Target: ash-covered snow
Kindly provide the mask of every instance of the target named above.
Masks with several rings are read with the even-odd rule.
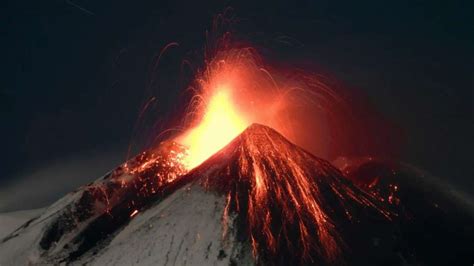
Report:
[[[41,264],[41,255],[42,251],[39,248],[39,242],[47,227],[50,222],[59,216],[61,210],[65,208],[69,204],[79,197],[79,191],[69,193],[46,209],[39,209],[37,213],[30,219],[25,222],[15,229],[15,228],[0,238],[0,265],[28,265]]]
[[[7,236],[9,234],[29,220],[35,218],[33,217],[39,216],[44,209],[40,208],[39,209],[25,210],[10,212],[0,214],[0,239]]]

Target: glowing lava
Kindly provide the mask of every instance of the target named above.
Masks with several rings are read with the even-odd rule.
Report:
[[[194,168],[230,142],[234,138],[240,134],[249,124],[242,114],[239,114],[237,109],[231,99],[231,92],[227,87],[223,86],[216,90],[216,92],[211,98],[207,104],[202,120],[199,125],[189,131],[179,142],[188,147],[188,155],[185,161],[185,165],[190,169]]]
[[[194,170],[190,175],[199,180],[204,187],[222,192],[226,197],[226,205],[222,219],[224,223],[229,222],[232,212],[238,214],[245,227],[242,232],[247,233],[254,257],[266,261],[270,265],[280,265],[283,257],[289,266],[295,264],[308,265],[339,265],[342,259],[341,255],[345,249],[345,242],[339,231],[363,220],[365,214],[387,221],[391,219],[391,213],[378,203],[376,199],[363,192],[345,180],[341,173],[326,161],[318,158],[294,145],[273,129],[254,123],[230,143]],[[224,224],[223,237],[227,237],[228,229]]]

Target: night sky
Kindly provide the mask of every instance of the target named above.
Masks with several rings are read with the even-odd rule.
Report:
[[[196,67],[206,41],[206,30],[210,30],[214,16],[231,6],[237,22],[234,29],[280,64],[286,62],[291,65],[308,66],[337,80],[344,89],[362,92],[366,101],[385,119],[398,129],[392,136],[397,143],[397,151],[386,151],[391,155],[424,169],[470,194],[474,193],[473,148],[474,124],[473,120],[474,10],[470,1],[446,1],[442,4],[436,1],[269,1],[256,3],[240,1],[124,1],[55,0],[51,1],[17,1],[2,9],[2,85],[0,89],[0,102],[2,142],[0,185],[0,211],[43,206],[74,188],[97,178],[125,159],[135,123],[151,77],[159,76],[160,82],[152,88],[158,97],[155,118],[159,120],[174,111],[187,80],[180,71],[183,58],[194,58]],[[168,50],[160,64],[159,73],[150,73],[154,60],[164,46],[175,41],[180,45]],[[145,122],[140,128],[151,135],[157,131]]]

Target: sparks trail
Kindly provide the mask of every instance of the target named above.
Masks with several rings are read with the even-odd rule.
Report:
[[[166,45],[162,48],[158,54],[154,55],[152,60],[150,69],[148,74],[149,80],[146,86],[141,106],[139,110],[138,114],[131,133],[129,145],[126,156],[127,161],[130,157],[132,149],[132,144],[137,141],[139,134],[139,130],[144,131],[145,120],[145,116],[150,112],[153,106],[157,103],[157,98],[153,91],[153,87],[157,80],[157,75],[158,69],[161,59],[167,51],[173,47],[179,47],[179,43],[175,42],[171,42]]]
[[[286,74],[265,65],[255,49],[251,47],[237,48],[229,48],[229,40],[224,40],[222,46],[227,49],[215,51],[212,58],[208,59],[205,67],[197,73],[194,81],[189,87],[193,94],[187,110],[183,128],[188,128],[174,140],[189,148],[189,154],[187,165],[189,169],[194,168],[225,145],[252,123],[260,123],[270,126],[288,137],[293,141],[303,143],[307,137],[303,132],[311,132],[311,142],[323,143],[319,149],[323,152],[328,144],[323,142],[325,132],[329,130],[334,134],[340,131],[341,114],[345,102],[317,75],[306,73],[302,71],[290,71]],[[323,123],[330,120],[332,123]]]

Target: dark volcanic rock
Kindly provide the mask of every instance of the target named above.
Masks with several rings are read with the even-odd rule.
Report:
[[[397,213],[397,217],[394,221],[399,229],[399,240],[397,244],[400,248],[406,260],[414,264],[431,265],[466,265],[474,261],[474,249],[472,245],[474,238],[474,210],[471,199],[441,180],[426,172],[404,163],[390,161],[367,157],[348,159],[340,159],[336,162],[349,178],[362,189],[367,191],[380,200],[387,203],[392,212]]]

